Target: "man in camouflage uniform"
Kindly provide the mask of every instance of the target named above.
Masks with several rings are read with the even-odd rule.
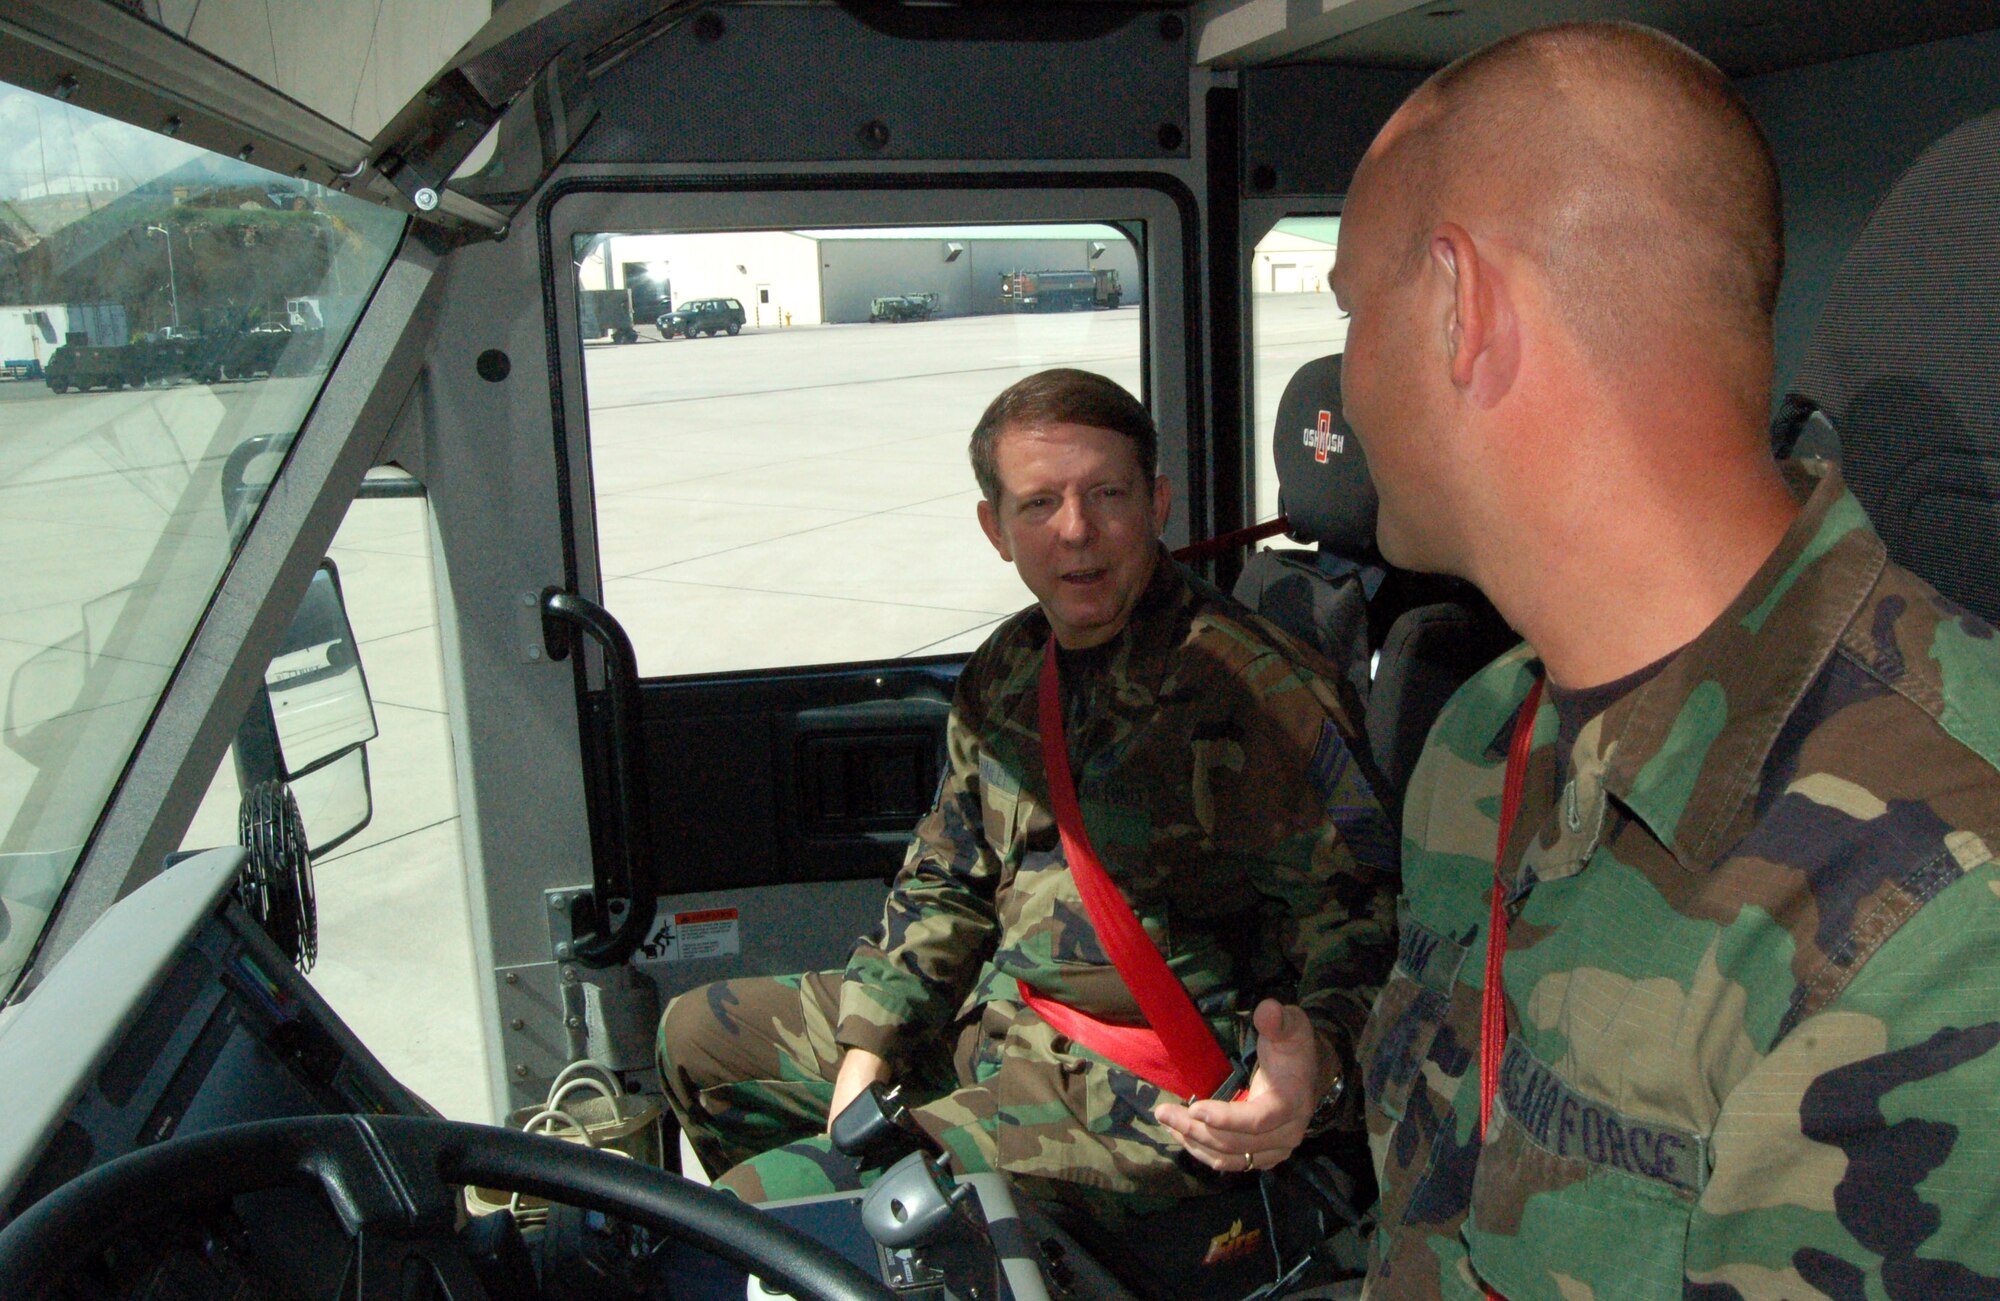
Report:
[[[1777,184],[1767,145],[1722,74],[1664,36],[1625,25],[1583,23],[1515,36],[1438,74],[1398,111],[1364,159],[1349,193],[1334,288],[1351,316],[1344,370],[1346,409],[1381,488],[1380,542],[1392,561],[1472,578],[1528,641],[1464,686],[1438,720],[1406,797],[1399,955],[1361,1046],[1369,1129],[1383,1195],[1367,1290],[1375,1298],[1934,1298],[2000,1294],[2000,753],[2000,650],[1992,629],[1892,563],[1834,467],[1773,464],[1763,435],[1781,254]],[[1495,846],[1515,720],[1540,681],[1516,823],[1504,848]],[[1481,1037],[1496,869],[1505,928],[1494,1047]],[[1481,1138],[1482,1063],[1498,1067],[1489,1123]]]
[[[661,1070],[675,1111],[718,1185],[758,1201],[854,1187],[854,1173],[823,1137],[828,1119],[872,1081],[893,1079],[915,1098],[914,1119],[950,1153],[960,1173],[1002,1169],[1029,1192],[1114,1216],[1224,1187],[1224,1174],[1285,1160],[1311,1124],[1359,1126],[1359,1100],[1339,1087],[1392,947],[1388,918],[1395,838],[1351,752],[1353,707],[1341,673],[1169,559],[1157,541],[1170,504],[1149,414],[1116,384],[1082,371],[1047,371],[996,398],[972,437],[982,525],[1001,556],[1015,564],[1039,603],[1004,622],[962,672],[948,726],[948,771],[889,896],[881,929],[857,946],[845,971],[718,983],[676,999],[661,1022]],[[1040,751],[1036,687],[1052,629],[1058,646],[1067,740],[1088,834],[1107,871],[1223,1043],[1234,1048],[1254,1007],[1261,1063],[1243,1100],[1187,1105],[1053,1030],[1024,1004],[1019,983],[1101,1020],[1136,1023],[1139,1010],[1092,928],[1053,825]]]

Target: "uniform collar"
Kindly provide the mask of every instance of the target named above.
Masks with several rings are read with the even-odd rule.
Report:
[[[1186,639],[1188,623],[1199,600],[1198,579],[1171,558],[1162,545],[1153,572],[1128,621],[1116,636],[1085,656],[1064,665],[1066,702],[1081,694],[1085,703],[1074,706],[1068,736],[1080,785],[1104,765],[1113,764],[1129,739],[1156,715],[1173,653]],[[1008,730],[1019,736],[1024,758],[1038,734],[1036,686],[1051,627],[1039,607],[1029,607],[1011,638],[1002,690]],[[1032,765],[1039,772],[1039,756]]]
[[[1163,545],[1159,545],[1152,576],[1136,601],[1127,622],[1114,637],[1084,655],[1070,657],[1073,662],[1086,665],[1088,677],[1096,679],[1100,674],[1119,686],[1121,695],[1135,688],[1142,689],[1149,701],[1162,682],[1170,653],[1185,639],[1186,619],[1178,616],[1196,601],[1191,574],[1171,557]],[[1037,606],[1023,627],[1037,658],[1029,671],[1039,672],[1039,654],[1051,631],[1046,617]]]
[[[1739,816],[1776,739],[1878,579],[1886,561],[1886,550],[1832,463],[1801,460],[1783,466],[1788,482],[1805,500],[1803,509],[1770,557],[1726,610],[1656,676],[1585,729],[1575,756],[1601,767],[1601,791],[1624,805],[1690,871],[1706,871],[1735,838]],[[1588,817],[1593,840],[1599,817]]]

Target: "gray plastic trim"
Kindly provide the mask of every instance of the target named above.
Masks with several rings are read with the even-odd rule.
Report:
[[[188,937],[229,891],[246,856],[240,847],[229,845],[183,860],[101,914],[36,990],[0,1027],[0,1080],[7,1081],[6,1105],[0,1107],[0,1207],[11,1202],[55,1131],[143,1009]]]

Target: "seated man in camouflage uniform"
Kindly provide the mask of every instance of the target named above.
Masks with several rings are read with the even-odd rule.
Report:
[[[1082,371],[1048,371],[1020,382],[993,401],[971,439],[982,527],[1002,557],[1014,563],[1039,603],[1004,622],[964,669],[948,726],[948,771],[891,892],[880,929],[856,948],[845,971],[718,983],[676,999],[661,1021],[660,1066],[674,1110],[718,1185],[756,1201],[853,1187],[853,1170],[823,1137],[828,1119],[871,1082],[896,1080],[917,1103],[912,1115],[965,1173],[1002,1169],[1030,1192],[1114,1214],[1224,1187],[1226,1174],[1284,1161],[1313,1125],[1358,1127],[1358,1090],[1343,1091],[1359,1029],[1391,953],[1392,832],[1355,760],[1354,705],[1341,673],[1169,559],[1157,539],[1169,513],[1169,482],[1155,473],[1155,432],[1147,411],[1111,381]],[[1054,1031],[1023,1003],[1019,984],[1106,1021],[1135,1021],[1138,1009],[1091,927],[1052,822],[1039,745],[1036,686],[1051,630],[1057,644],[1071,761],[1089,836],[1106,870],[1226,1047],[1254,1012],[1261,1063],[1243,1100],[1186,1105]]]
[[[1471,578],[1527,641],[1460,689],[1435,725],[1406,797],[1400,949],[1361,1051],[1382,1201],[1367,1289],[1372,1298],[1929,1298],[2000,1295],[2000,741],[2000,646],[1993,629],[1893,563],[1833,465],[1773,462],[1765,432],[1781,254],[1780,205],[1773,159],[1747,107],[1721,72],[1661,34],[1618,23],[1525,32],[1440,72],[1410,98],[1378,136],[1349,189],[1333,286],[1348,313],[1344,404],[1380,489],[1379,543],[1394,563]],[[1508,768],[1520,773],[1518,813],[1503,847],[1499,825]]]

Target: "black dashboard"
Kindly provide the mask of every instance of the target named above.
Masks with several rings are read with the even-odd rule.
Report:
[[[121,1156],[180,1137],[255,1121],[341,1114],[434,1115],[376,1061],[231,897],[241,851],[218,850],[180,864],[110,910],[44,982],[0,1024],[0,1223],[11,1222],[53,1190]],[[154,1218],[79,1268],[79,1295],[130,1297],[338,1295],[352,1245],[317,1191],[304,1187],[260,1192],[207,1216]],[[268,1279],[290,1280],[280,1291]]]

